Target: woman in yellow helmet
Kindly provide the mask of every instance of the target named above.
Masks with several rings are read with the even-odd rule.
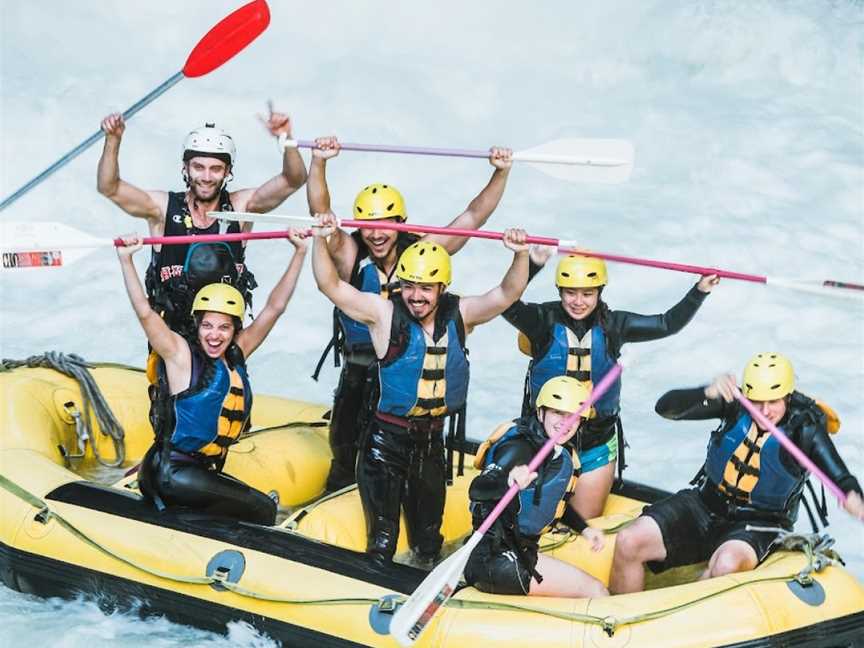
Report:
[[[673,567],[709,560],[703,579],[753,569],[769,554],[780,532],[792,530],[809,473],[733,398],[734,376],[720,375],[708,386],[670,391],[658,400],[655,411],[671,420],[703,420],[719,418],[722,425],[712,433],[705,461],[694,486],[646,508],[635,522],[621,531],[617,537],[610,588],[613,593],[625,593],[643,590],[645,565],[657,572]],[[845,510],[864,521],[864,504],[859,483],[845,466],[827,432],[825,412],[816,402],[795,389],[795,374],[790,360],[777,352],[763,352],[750,359],[743,372],[741,392],[748,399],[846,493]]]
[[[523,413],[533,411],[541,385],[554,376],[565,375],[584,381],[598,382],[614,365],[625,343],[655,340],[675,334],[691,320],[706,296],[720,280],[716,275],[704,276],[688,292],[680,302],[663,314],[649,315],[611,310],[601,297],[608,280],[606,266],[602,259],[577,255],[569,255],[562,258],[557,267],[555,282],[560,299],[544,303],[517,302],[502,315],[519,331],[520,350],[531,357],[526,379]],[[586,519],[601,515],[614,480],[614,469],[620,450],[623,454],[623,437],[619,418],[620,379],[596,404],[597,415],[580,438],[578,451],[583,473],[572,499],[576,508]],[[537,272],[550,254],[532,249],[532,275]]]
[[[574,566],[539,553],[539,538],[549,527],[562,522],[584,536],[596,552],[603,548],[604,540],[603,531],[590,527],[571,504],[572,493],[581,473],[578,457],[567,442],[579,435],[594,414],[593,408],[583,413],[579,421],[559,441],[554,450],[534,473],[529,473],[527,465],[547,440],[560,432],[564,420],[581,406],[590,394],[590,384],[565,376],[551,378],[542,386],[533,413],[502,425],[483,443],[475,456],[475,466],[483,471],[472,481],[469,491],[474,529],[479,528],[512,483],[518,483],[521,490],[518,499],[514,498],[471,555],[464,572],[468,584],[488,593],[564,597],[596,597],[609,595],[600,581]]]
[[[334,334],[313,375],[316,379],[328,351],[333,345],[337,364],[340,353],[345,359],[334,399],[330,430],[330,442],[333,458],[326,488],[331,491],[353,483],[357,449],[365,413],[368,409],[368,385],[372,377],[369,370],[374,363],[375,354],[367,326],[336,309],[334,313]],[[337,228],[329,238],[328,246],[341,278],[359,290],[384,296],[399,289],[400,285],[395,277],[397,260],[408,247],[419,240],[440,245],[452,256],[468,242],[467,238],[438,235],[419,236],[383,228],[374,230],[365,229],[349,234]],[[496,208],[504,192],[512,162],[510,149],[494,147],[490,149],[489,162],[495,169],[488,183],[461,214],[450,223],[451,227],[475,229],[482,227]],[[370,184],[361,190],[354,201],[351,218],[358,220],[389,220],[404,222],[407,217],[405,202],[400,192],[391,184]],[[310,213],[331,213],[330,198],[325,176],[326,161],[340,153],[339,141],[334,137],[316,138],[317,147],[313,149],[307,191]]]
[[[229,284],[209,284],[197,291],[191,311],[195,322],[195,332],[186,338],[171,330],[166,322],[151,308],[131,258],[142,246],[140,236],[126,236],[117,251],[129,299],[152,348],[162,358],[164,370],[152,393],[151,419],[156,437],[139,470],[139,482],[142,493],[159,507],[183,506],[209,513],[269,525],[275,522],[276,503],[265,494],[221,473],[228,449],[248,426],[252,403],[252,393],[245,366],[246,360],[264,340],[288,304],[301,270],[307,247],[300,234],[291,230],[289,236],[295,251],[286,271],[274,288],[261,312],[248,327],[242,327],[245,305],[241,293]]]
[[[396,272],[402,289],[385,300],[378,295],[360,290],[340,278],[325,238],[333,232],[335,223],[332,214],[320,215],[314,247],[313,272],[320,291],[350,317],[367,325],[376,354],[376,410],[367,423],[356,467],[357,482],[367,526],[367,552],[382,563],[393,559],[400,527],[400,510],[404,510],[409,543],[421,563],[429,564],[438,556],[443,540],[440,530],[444,509],[446,474],[443,432],[445,418],[462,410],[467,396],[469,371],[465,339],[474,327],[495,318],[519,297],[526,286],[528,273],[528,248],[523,230],[506,230],[503,244],[514,253],[513,262],[499,285],[480,296],[459,297],[447,291],[451,278],[450,254],[438,243],[420,241],[407,248],[398,259]]]

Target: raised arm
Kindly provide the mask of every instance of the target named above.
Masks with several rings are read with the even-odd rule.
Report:
[[[324,295],[349,317],[368,325],[376,351],[385,351],[389,330],[390,318],[392,314],[392,306],[389,301],[377,294],[361,292],[340,278],[329,251],[325,237],[334,232],[335,218],[330,214],[318,215],[319,227],[315,228],[315,235],[313,261],[313,273],[319,289]]]
[[[665,418],[672,420],[703,420],[723,418],[730,418],[738,407],[733,395],[733,389],[736,384],[735,377],[730,374],[721,374],[714,378],[710,384],[704,387],[671,390],[664,394],[657,402],[655,406],[655,412]]]
[[[300,188],[306,180],[306,167],[297,148],[286,148],[283,154],[281,172],[256,189],[252,190],[243,190],[234,194],[239,194],[236,199],[232,195],[232,201],[238,211],[246,211],[258,213],[264,213],[272,210],[279,206],[285,199]],[[288,115],[271,111],[268,118],[259,116],[267,129],[275,138],[283,134],[291,138],[291,121]]]
[[[152,231],[162,224],[167,206],[167,193],[156,191],[145,191],[136,187],[121,179],[119,169],[119,149],[126,125],[121,114],[115,112],[102,120],[101,127],[105,134],[103,150],[97,169],[97,191],[133,217],[149,219]]]
[[[263,309],[248,327],[244,328],[237,336],[236,342],[243,352],[244,357],[248,358],[260,345],[269,334],[276,322],[284,312],[295,290],[298,278],[301,272],[307,249],[306,235],[297,230],[291,229],[289,233],[289,239],[294,247],[294,252],[287,268],[271,292]]]
[[[334,136],[315,138],[316,147],[311,150],[312,156],[307,184],[307,198],[310,214],[332,214],[329,190],[326,180],[326,164],[328,160],[338,155],[340,150],[338,139]],[[349,280],[358,251],[357,245],[352,237],[343,230],[336,228],[328,238],[327,243],[331,256],[336,264],[341,279]]]
[[[489,162],[495,169],[488,183],[481,191],[469,204],[465,211],[453,220],[447,227],[469,229],[477,229],[483,226],[496,208],[504,192],[512,163],[512,152],[509,148],[492,147],[490,151]],[[442,245],[451,255],[460,250],[466,244],[468,239],[464,237],[457,237],[435,234],[428,234],[423,239]]]
[[[167,362],[175,361],[182,350],[189,348],[180,336],[171,330],[162,318],[151,308],[142,285],[132,261],[132,256],[142,248],[141,238],[136,235],[123,236],[124,246],[116,248],[129,300],[152,348]]]
[[[521,297],[527,285],[528,275],[528,246],[525,242],[526,234],[524,230],[518,229],[507,229],[504,234],[503,242],[506,247],[514,252],[513,262],[499,285],[481,296],[465,297],[460,300],[460,310],[468,333],[475,326],[486,322],[500,314]]]
[[[620,330],[622,342],[640,342],[660,339],[677,333],[689,323],[702,304],[705,298],[719,282],[719,277],[715,275],[707,275],[702,277],[698,283],[690,289],[683,299],[663,314],[651,315],[643,315],[622,311],[613,311],[611,325]]]

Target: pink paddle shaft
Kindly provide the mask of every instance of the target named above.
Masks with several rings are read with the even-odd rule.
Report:
[[[808,457],[782,432],[772,423],[746,398],[745,398],[736,387],[733,392],[735,397],[763,429],[768,430],[801,465],[816,476],[843,504],[846,500],[846,494]]]
[[[553,437],[549,438],[528,465],[529,472],[534,472],[551,452],[558,440],[564,436],[577,421],[581,414],[590,407],[608,390],[621,374],[622,368],[620,364],[616,364],[594,387],[589,397],[578,410],[566,418],[560,426],[561,431]],[[481,535],[486,533],[520,489],[518,485],[514,483],[509,489],[476,532]]]
[[[576,253],[595,257],[611,261],[702,275],[716,274],[721,277],[759,283],[767,283],[767,277],[711,268],[624,256],[579,249],[560,248],[564,252]],[[503,233],[490,231],[445,227],[426,226],[403,223],[386,223],[386,229],[378,221],[341,221],[341,226],[365,229],[383,229],[421,233],[439,234],[447,236],[459,236],[499,240],[503,238]],[[526,242],[534,244],[559,247],[561,239],[538,236],[527,236]]]

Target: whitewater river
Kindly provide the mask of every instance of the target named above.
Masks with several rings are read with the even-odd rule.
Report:
[[[533,233],[567,238],[601,251],[719,267],[762,275],[864,281],[864,89],[861,42],[864,7],[854,1],[599,0],[527,4],[523,2],[305,3],[273,0],[271,28],[248,51],[207,77],[184,81],[129,122],[121,151],[121,176],[144,188],[179,189],[181,138],[206,120],[232,131],[239,147],[234,188],[258,184],[279,170],[277,149],[256,120],[269,98],[294,117],[295,135],[304,139],[335,132],[345,141],[484,148],[494,144],[526,148],[561,137],[627,138],[636,145],[636,168],[628,184],[570,184],[529,168],[516,168],[490,228],[522,225]],[[190,48],[210,26],[241,3],[222,0],[130,2],[125,1],[0,2],[2,192],[5,196],[97,128],[102,115],[126,108],[180,68]],[[855,474],[864,478],[864,302],[724,280],[683,333],[664,341],[631,346],[636,363],[624,373],[623,414],[630,446],[628,477],[673,490],[684,486],[701,464],[711,423],[669,423],[653,413],[654,402],[666,389],[703,384],[719,371],[739,372],[753,352],[778,349],[795,362],[801,391],[829,401],[844,421],[835,443]],[[49,350],[71,351],[88,359],[142,364],[144,339],[124,295],[114,253],[103,248],[68,269],[23,271],[2,276],[0,321],[3,358],[19,358]],[[103,615],[92,601],[45,601],[0,588],[0,646],[271,646],[272,641],[239,624],[225,637],[130,614]],[[391,182],[404,192],[411,221],[442,225],[459,213],[486,182],[491,170],[487,162],[344,153],[328,166],[335,211],[347,216],[356,190],[371,182]],[[256,391],[317,401],[328,401],[338,373],[328,366],[317,385],[308,378],[330,331],[330,310],[307,269],[288,312],[250,364]],[[101,238],[144,229],[95,192],[96,146],[2,214],[4,220],[61,221]],[[513,330],[496,320],[469,337],[472,365],[469,429],[475,439],[518,410],[526,359],[516,350]],[[671,307],[696,280],[690,275],[612,264],[605,298],[612,307],[649,313]],[[499,243],[474,241],[455,260],[453,289],[465,295],[484,291],[497,282],[510,260]],[[851,570],[864,578],[863,530],[831,502],[831,531]],[[290,256],[287,242],[254,242],[247,257],[261,284],[259,304]],[[553,275],[547,269],[528,290],[528,300],[554,299]],[[303,191],[279,208],[282,213],[306,213]]]

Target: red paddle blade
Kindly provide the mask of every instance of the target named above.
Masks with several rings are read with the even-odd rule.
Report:
[[[197,77],[205,75],[225,63],[248,45],[266,29],[270,21],[269,8],[265,0],[254,0],[231,13],[212,28],[198,43],[190,54],[182,70],[186,77]]]

